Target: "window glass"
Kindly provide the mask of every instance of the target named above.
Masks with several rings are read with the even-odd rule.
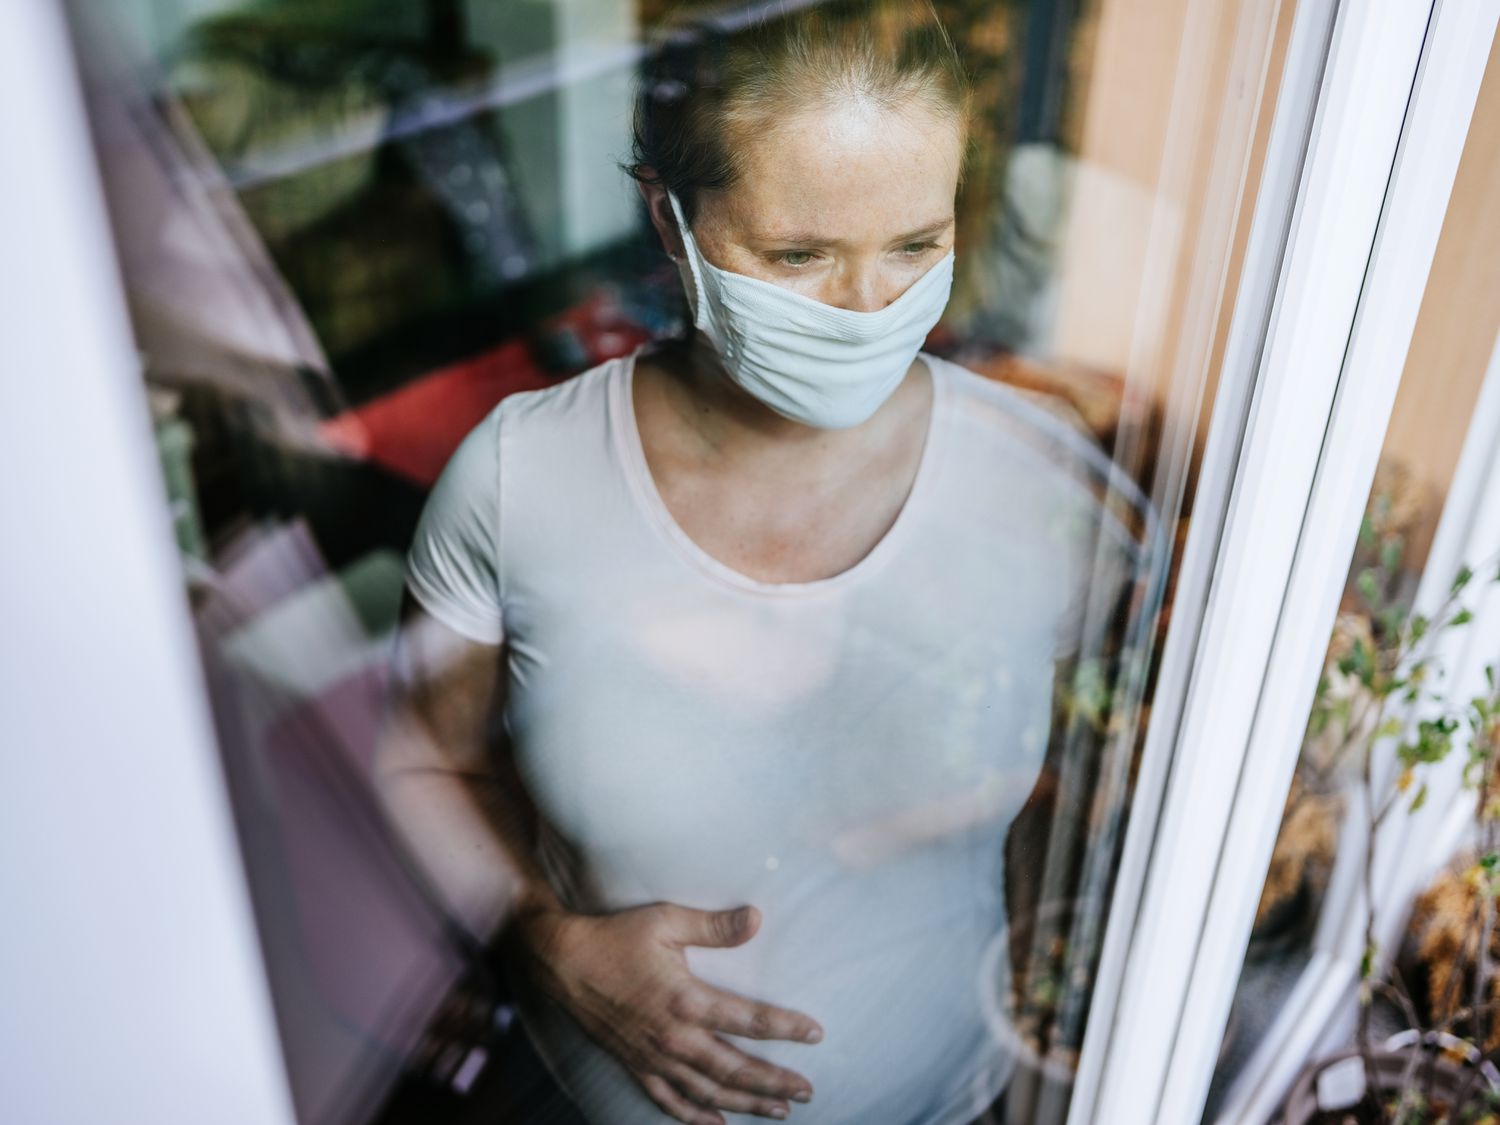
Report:
[[[1179,0],[669,3],[664,0],[127,0],[69,7],[137,345],[299,1116],[305,1121],[623,1121],[762,1112],[807,1079],[813,1103],[785,1102],[792,1118],[928,1122],[1063,1121],[1087,1021],[1165,635],[1295,5],[1253,0],[1206,6]],[[651,171],[628,175],[636,103]]]
[[[1307,1002],[1313,977],[1353,976],[1360,958],[1366,901],[1360,888],[1365,832],[1363,762],[1372,754],[1377,794],[1391,727],[1434,705],[1430,693],[1455,704],[1466,651],[1438,638],[1438,632],[1493,576],[1493,564],[1442,614],[1434,614],[1463,566],[1480,563],[1465,544],[1467,523],[1496,482],[1491,456],[1496,429],[1492,405],[1500,372],[1500,225],[1489,202],[1500,185],[1500,54],[1492,51],[1459,167],[1342,599],[1259,903],[1205,1120],[1239,1120],[1240,1101],[1278,1073],[1288,1082],[1302,1060],[1285,1056],[1290,1037],[1313,1033],[1331,1018],[1328,1008]],[[1404,690],[1382,700],[1379,685],[1426,653],[1433,681],[1412,703]],[[1375,875],[1380,908],[1406,914],[1411,886]],[[1398,819],[1424,790],[1426,770],[1395,778],[1406,796],[1392,812]],[[1412,620],[1432,615],[1433,636],[1413,642]],[[1467,664],[1494,658],[1493,646],[1476,637]],[[1449,549],[1433,555],[1440,519],[1448,521]],[[1447,860],[1440,847],[1417,849],[1435,867]],[[1438,597],[1417,602],[1424,585]],[[1378,872],[1388,872],[1390,857],[1381,855]]]

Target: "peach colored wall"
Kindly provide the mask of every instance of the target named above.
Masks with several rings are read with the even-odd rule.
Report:
[[[1162,404],[1172,384],[1213,388],[1224,327],[1227,323],[1295,1],[1245,0],[1213,4],[1182,0],[1102,0],[1080,32],[1077,83],[1085,92],[1075,118],[1077,166],[1060,261],[1058,309],[1051,356],[1128,378],[1134,397]],[[1177,408],[1196,410],[1191,395]]]
[[[1447,491],[1459,456],[1462,440],[1500,329],[1500,159],[1500,47],[1490,57],[1416,327],[1386,441],[1385,455],[1403,461],[1440,495]]]
[[[1050,358],[1116,374],[1159,405],[1172,379],[1197,378],[1205,387],[1200,443],[1216,385],[1285,52],[1296,0],[1243,0],[1206,6],[1187,0],[1099,0],[1077,31],[1074,86],[1083,92],[1064,126],[1078,158],[1059,268],[1058,311]],[[1439,494],[1447,488],[1500,325],[1500,128],[1500,49],[1491,56],[1387,438],[1386,453],[1405,462]],[[1237,152],[1246,153],[1242,195],[1231,210],[1210,197],[1213,164]],[[1226,77],[1258,52],[1265,53],[1260,89],[1227,88]],[[1240,136],[1223,130],[1231,98],[1258,98],[1258,113],[1234,117],[1246,127]],[[1202,286],[1219,287],[1204,348]]]
[[[1203,443],[1207,434],[1215,392],[1219,381],[1231,317],[1238,291],[1257,195],[1253,186],[1258,183],[1263,170],[1274,113],[1275,95],[1282,78],[1297,4],[1286,0],[1279,6],[1261,97],[1261,107],[1247,163],[1246,190],[1240,200],[1231,249],[1226,263],[1226,285],[1220,314],[1214,327],[1214,334],[1205,371],[1205,386],[1194,452],[1193,479],[1197,479]]]
[[[1130,349],[1171,105],[1176,64],[1188,0],[1100,0],[1089,12],[1079,43],[1090,49],[1074,55],[1083,108],[1072,124],[1078,132],[1072,143],[1078,157],[1060,263],[1061,288],[1052,351],[1059,358],[1106,370],[1122,371]]]

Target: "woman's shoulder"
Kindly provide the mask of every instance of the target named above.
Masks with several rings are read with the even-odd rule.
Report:
[[[575,460],[599,438],[599,423],[607,418],[607,397],[612,380],[620,377],[627,357],[608,361],[546,387],[513,392],[500,399],[468,431],[450,456],[439,481],[440,490],[460,488],[471,492],[494,491],[501,475],[500,465],[529,464],[539,457],[572,456]]]
[[[987,480],[1002,488],[1013,501],[1022,482],[1034,501],[1057,512],[1068,511],[1085,517],[1085,522],[1103,520],[1118,541],[1134,552],[1160,532],[1154,506],[1138,485],[1111,458],[1076,409],[1060,398],[999,382],[946,359],[934,358],[934,369],[945,381],[955,455],[964,467],[961,475],[970,482]]]
[[[611,385],[623,377],[632,357],[624,356],[610,359],[548,386],[509,394],[496,405],[491,416],[497,429],[502,425],[508,433],[520,426],[533,426],[559,422],[579,415],[603,410]]]
[[[983,449],[991,452],[1026,451],[1042,456],[1056,467],[1107,472],[1110,460],[1078,411],[1062,398],[1003,383],[950,360],[922,353],[936,372],[944,379],[949,405],[959,431],[979,440]]]

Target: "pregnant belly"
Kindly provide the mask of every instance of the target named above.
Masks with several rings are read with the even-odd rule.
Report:
[[[792,1119],[827,1125],[962,1125],[973,1120],[1003,1087],[1015,1063],[1007,1036],[997,1035],[987,1019],[981,989],[999,984],[984,968],[984,950],[966,934],[876,953],[775,990],[781,999],[815,1016],[826,1030],[825,1040],[815,1045],[724,1037],[745,1052],[797,1071],[814,1084],[815,1096],[810,1106],[793,1108]],[[558,1080],[589,1120],[600,1125],[663,1125],[672,1120],[655,1107],[617,1060],[587,1038],[569,1017],[549,1001],[523,989],[518,991],[523,1023]],[[696,956],[698,974],[720,986],[754,995],[757,985],[713,958]],[[745,1125],[765,1119],[726,1112],[726,1122]],[[696,950],[699,955],[727,951]]]
[[[996,1010],[985,994],[1006,987],[1003,963],[985,955],[997,947],[994,936],[974,924],[973,914],[929,919],[930,926],[901,935],[899,940],[846,957],[830,957],[828,947],[839,944],[835,935],[823,930],[821,955],[794,935],[779,935],[777,954],[757,962],[735,950],[689,949],[689,962],[698,976],[720,987],[799,1010],[820,1021],[826,1036],[816,1045],[725,1037],[746,1052],[798,1071],[814,1084],[817,1113],[804,1116],[817,1122],[885,1122],[921,1125],[970,1120],[998,1093],[1014,1062],[1009,1037],[993,1028],[985,1013]]]
[[[828,863],[802,881],[743,888],[762,912],[762,927],[748,943],[732,949],[687,948],[687,964],[697,977],[716,987],[806,1013],[824,1027],[824,1039],[816,1045],[724,1037],[743,1051],[804,1074],[816,1089],[812,1106],[794,1108],[792,1118],[820,1124],[944,1125],[971,1122],[1002,1088],[1014,1064],[1014,1038],[992,1018],[1008,982],[998,868],[960,850],[927,853],[856,877]],[[536,1000],[522,1005],[522,1018],[554,1072],[591,1121],[622,1125],[666,1122],[627,1073],[556,1009]],[[761,1119],[725,1114],[736,1123]]]

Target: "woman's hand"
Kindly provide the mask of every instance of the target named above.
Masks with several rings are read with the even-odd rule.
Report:
[[[720,1033],[765,1040],[778,1039],[816,1044],[822,1030],[807,1016],[714,988],[692,976],[683,951],[688,946],[728,948],[745,943],[758,930],[759,915],[752,907],[712,913],[669,904],[656,904],[601,916],[573,914],[548,906],[519,912],[512,926],[534,979],[576,1019],[584,1031],[617,1057],[662,1110],[688,1125],[724,1125],[717,1109],[785,1119],[789,1100],[809,1101],[812,1085],[800,1075],[745,1054],[720,1038]]]

